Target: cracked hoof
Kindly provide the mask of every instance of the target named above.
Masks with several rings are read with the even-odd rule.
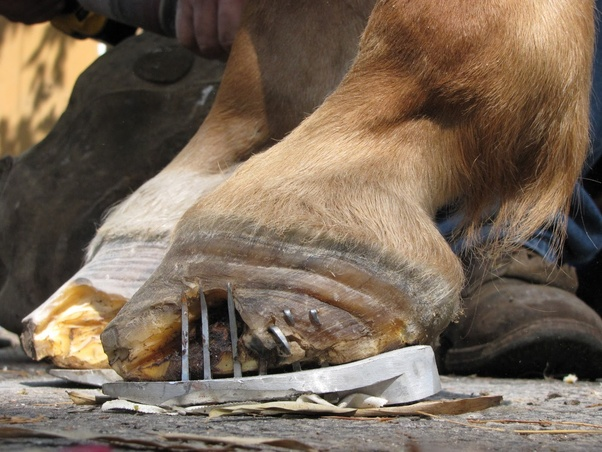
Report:
[[[23,320],[23,332],[21,338],[24,350],[31,358],[38,360],[49,358],[59,367],[79,369],[108,367],[108,361],[100,342],[100,334],[127,301],[152,273],[163,257],[167,247],[165,243],[121,242],[110,242],[105,244],[89,262],[45,302]]]
[[[290,365],[307,367],[347,363],[413,344],[431,343],[454,316],[458,307],[458,292],[437,273],[367,248],[320,239],[308,241],[300,234],[276,235],[249,225],[224,231],[223,222],[219,232],[198,232],[212,230],[211,225],[200,226],[197,221],[193,236],[181,230],[179,236],[156,272],[124,307],[102,334],[102,342],[111,364],[124,378],[132,380],[171,380],[181,378],[181,302],[188,303],[191,344],[190,348],[191,378],[203,379],[203,362],[200,343],[200,321],[199,290],[203,291],[208,307],[211,374],[216,375],[231,375],[233,366],[227,315],[226,287],[232,283],[234,304],[237,312],[239,357],[243,372],[257,371],[262,361],[269,370],[285,370]]]

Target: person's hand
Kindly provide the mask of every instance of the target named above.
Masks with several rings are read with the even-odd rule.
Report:
[[[15,22],[20,22],[26,24],[33,24],[48,21],[64,10],[65,6],[65,0],[0,0],[0,14],[9,20]]]
[[[227,55],[233,42],[237,30],[240,24],[243,10],[246,0],[179,0],[176,15],[176,34],[179,42],[186,47],[207,58],[220,58]]]

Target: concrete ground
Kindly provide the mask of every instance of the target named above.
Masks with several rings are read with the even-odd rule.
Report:
[[[445,399],[472,397],[482,395],[502,395],[504,399],[501,405],[481,411],[460,415],[363,419],[332,417],[290,416],[273,417],[251,416],[223,417],[212,419],[202,416],[103,412],[100,405],[77,405],[67,393],[73,391],[94,396],[98,391],[60,380],[46,373],[51,365],[29,361],[17,346],[0,348],[0,451],[211,450],[272,450],[393,451],[461,451],[509,450],[526,451],[602,451],[602,383],[578,381],[572,384],[557,380],[517,380],[446,376],[442,377],[443,391],[439,396]],[[192,434],[203,436],[184,440],[183,436]],[[248,441],[266,437],[265,443]]]

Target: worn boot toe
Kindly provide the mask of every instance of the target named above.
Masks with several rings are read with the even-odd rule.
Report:
[[[599,315],[576,296],[577,281],[574,270],[567,266],[557,267],[530,251],[522,249],[498,263],[488,270],[474,266],[470,278],[470,284],[465,292],[464,303],[465,314],[459,323],[452,324],[442,336],[442,366],[446,372],[460,374],[474,374],[505,377],[557,377],[572,373],[582,378],[596,378],[602,376],[602,320]]]

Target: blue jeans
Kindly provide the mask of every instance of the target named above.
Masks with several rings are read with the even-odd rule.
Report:
[[[594,202],[590,192],[583,183],[578,183],[575,189],[568,222],[567,237],[561,258],[563,262],[575,265],[585,264],[592,260],[602,248],[602,214]],[[583,171],[583,179],[599,183],[602,191],[602,43],[602,30],[597,30],[596,37],[596,48],[594,60],[590,115],[591,143],[591,151]],[[555,258],[551,244],[552,233],[548,230],[542,230],[534,237],[526,242],[525,246],[548,258]],[[440,231],[445,237],[449,237],[451,233],[459,223],[459,219],[455,217],[440,217],[437,222]],[[597,18],[597,29],[602,28],[602,0],[596,0]],[[601,167],[596,169],[596,164]]]

